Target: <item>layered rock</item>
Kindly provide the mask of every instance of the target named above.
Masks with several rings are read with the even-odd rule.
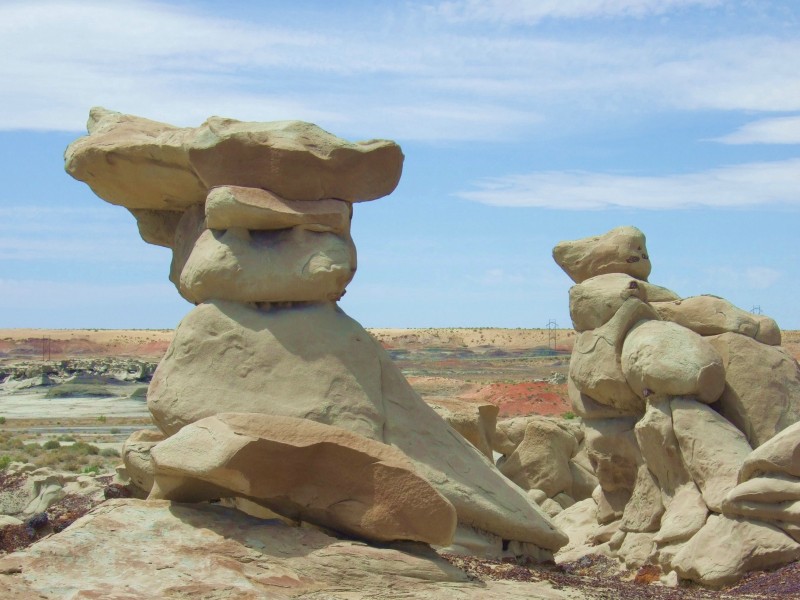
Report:
[[[800,540],[800,468],[796,467],[797,421],[800,417],[800,366],[779,344],[781,332],[771,318],[752,315],[713,295],[682,299],[668,289],[647,282],[651,265],[635,259],[634,248],[644,251],[644,236],[635,228],[618,228],[602,236],[557,244],[553,257],[576,283],[569,291],[570,315],[578,333],[570,365],[569,394],[575,411],[585,420],[585,447],[599,485],[592,495],[598,528],[591,539],[631,568],[651,561],[684,577],[715,586],[731,583],[748,570],[772,567],[800,557],[794,537]]]
[[[134,213],[144,240],[173,249],[170,278],[185,298],[197,305],[178,326],[172,343],[152,378],[147,405],[165,441],[131,438],[124,456],[133,482],[156,497],[195,501],[222,498],[232,506],[266,507],[282,515],[371,541],[412,540],[447,546],[457,530],[475,529],[481,535],[497,537],[531,558],[546,558],[568,541],[542,510],[417,395],[377,342],[335,305],[356,271],[356,252],[349,233],[353,202],[376,199],[391,192],[397,184],[404,159],[397,144],[383,140],[349,143],[305,122],[247,123],[213,117],[197,128],[184,129],[95,108],[90,115],[89,136],[72,143],[65,155],[67,172],[87,183],[101,197]]]

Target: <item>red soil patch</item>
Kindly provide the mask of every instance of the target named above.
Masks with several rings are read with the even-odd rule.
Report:
[[[499,407],[499,417],[509,417],[535,414],[542,415],[561,415],[569,411],[571,406],[567,394],[567,384],[553,384],[546,382],[518,382],[516,383],[493,383],[483,387],[476,392],[460,396],[466,400],[476,400],[487,401]]]

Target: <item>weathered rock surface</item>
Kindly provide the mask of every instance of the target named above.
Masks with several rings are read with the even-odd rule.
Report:
[[[478,598],[492,600],[581,598],[580,592],[554,589],[548,582],[477,582],[421,545],[376,548],[359,542],[339,540],[315,529],[290,527],[278,521],[264,521],[213,504],[186,505],[161,501],[116,500],[105,503],[61,533],[41,541],[25,551],[0,558],[0,589],[10,591],[15,599],[110,598],[228,598],[240,600],[306,598],[362,598],[366,597],[435,599]]]
[[[624,509],[620,526],[621,530],[631,532],[653,532],[659,530],[661,517],[664,512],[664,507],[662,503],[661,493],[656,479],[644,463],[638,467],[636,480],[630,498]]]
[[[735,306],[723,298],[711,295],[700,295],[672,302],[653,302],[652,306],[663,320],[673,322],[705,336],[732,332],[754,338],[758,335],[760,323],[751,314]]]
[[[227,302],[216,301],[198,306],[180,323],[171,346],[154,375],[148,395],[148,406],[158,427],[170,435],[193,421],[222,412],[249,412],[306,419],[344,428],[356,434],[400,448],[414,463],[419,473],[456,507],[460,523],[471,525],[507,539],[533,543],[553,551],[568,541],[525,495],[523,491],[507,481],[483,455],[453,430],[420,399],[385,352],[368,333],[333,304],[310,305],[263,310]]]
[[[743,482],[755,476],[766,474],[784,474],[795,477],[800,477],[800,421],[788,427],[754,450],[745,459],[739,474],[738,481]]]
[[[622,226],[611,230],[600,236],[594,236],[577,240],[560,242],[553,248],[553,259],[577,284],[597,275],[612,273],[623,273],[646,281],[651,271],[651,264],[647,253],[645,236],[639,229],[629,226]]]
[[[151,451],[154,446],[166,438],[161,432],[149,430],[141,430],[134,433],[124,442],[121,453],[127,474],[132,484],[141,490],[145,495],[149,493],[153,486],[154,478],[154,472],[151,460]]]
[[[428,404],[454,429],[489,459],[493,461],[492,442],[495,434],[499,409],[496,405],[486,402],[473,402],[457,399],[445,398],[438,398],[434,400],[427,400]]]
[[[736,485],[739,471],[751,450],[744,435],[723,417],[709,407],[689,399],[673,398],[671,403],[674,431],[680,447],[683,461],[692,477],[702,493],[703,499],[709,508],[716,512],[721,512],[723,499]]]
[[[784,429],[800,420],[800,364],[782,347],[768,346],[750,338],[732,332],[707,338],[721,355],[725,369],[725,387],[719,401],[718,410],[744,433],[753,447],[758,447]]]
[[[649,469],[657,479],[659,487],[666,500],[672,497],[678,488],[690,482],[691,478],[685,466],[673,427],[672,413],[668,397],[650,396],[648,400],[645,415],[635,424],[635,433],[639,449]]]
[[[340,200],[296,201],[284,199],[271,192],[261,189],[236,186],[221,186],[211,190],[205,202],[206,226],[210,229],[221,229],[242,228],[250,230],[274,230],[301,227],[320,232],[332,232],[349,236],[352,207],[349,203]]]
[[[725,385],[725,371],[721,357],[711,344],[699,335],[674,323],[662,321],[646,321],[636,325],[625,338],[621,358],[622,370],[630,386],[642,398],[654,393],[667,396],[693,396],[702,402],[709,403],[716,401],[721,395]]]
[[[632,327],[641,320],[658,319],[657,314],[644,302],[636,298],[628,298],[609,321],[596,329],[580,333],[576,339],[570,361],[569,375],[579,391],[600,403],[614,407],[626,412],[641,413],[644,409],[644,402],[630,386],[622,370],[620,358],[625,338]]]
[[[88,125],[89,135],[73,142],[65,152],[66,169],[73,177],[88,184],[96,194],[107,201],[133,209],[181,210],[203,202],[209,190],[216,186],[231,185],[265,189],[289,200],[317,200],[332,198],[353,202],[376,199],[391,193],[398,183],[402,169],[403,155],[398,145],[386,140],[350,143],[311,124],[298,121],[251,123],[212,116],[198,128],[181,128],[95,107],[91,112]]]
[[[634,297],[643,301],[647,300],[646,292],[640,281],[628,275],[617,273],[612,273],[593,277],[571,287],[569,291],[569,306],[570,314],[575,330],[581,332],[598,328],[609,321],[628,298]]]
[[[221,413],[190,424],[151,450],[156,481],[150,498],[195,502],[226,496],[242,496],[263,504],[285,517],[310,522],[371,541],[413,540],[436,545],[449,545],[457,525],[454,507],[418,474],[404,454],[397,449],[339,428],[304,419],[249,413]]]
[[[661,519],[660,528],[654,539],[658,544],[664,544],[678,542],[689,539],[702,528],[708,518],[708,510],[700,492],[694,482],[688,482],[675,490]]]
[[[580,391],[572,379],[568,377],[567,386],[567,390],[571,405],[576,414],[584,419],[602,419],[624,417],[641,414],[641,409],[625,411],[600,403]]]
[[[140,235],[145,242],[169,248],[173,247],[176,230],[183,214],[183,211],[165,210],[141,209],[129,209],[132,215],[135,217]]]
[[[672,566],[682,578],[693,580],[711,586],[717,587],[735,582],[745,573],[752,570],[773,568],[800,558],[800,545],[778,528],[761,522],[730,518],[713,514],[702,529],[687,543],[681,548],[672,561]]]
[[[523,439],[515,449],[500,466],[500,472],[522,488],[526,490],[535,488],[544,491],[549,498],[561,492],[572,493],[572,474],[569,464],[569,460],[577,450],[577,443],[575,438],[558,426],[543,419],[533,419],[528,422]]]

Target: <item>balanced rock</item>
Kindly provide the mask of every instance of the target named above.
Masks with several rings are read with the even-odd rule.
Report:
[[[725,386],[719,402],[719,412],[745,433],[751,445],[755,448],[766,442],[784,429],[800,420],[800,365],[784,348],[773,346],[768,346],[746,336],[732,333],[707,338],[722,357],[725,373]]]
[[[653,393],[670,396],[694,396],[702,402],[709,403],[716,401],[721,395],[725,385],[725,372],[722,359],[712,345],[698,334],[677,324],[663,321],[645,321],[635,326],[624,340],[621,359],[622,369],[629,384],[638,395],[644,398]]]
[[[757,448],[746,457],[739,473],[738,482],[748,481],[750,478],[766,474],[783,474],[800,478],[800,422],[791,425]]]
[[[232,185],[268,190],[288,200],[318,200],[330,198],[354,202],[376,199],[391,193],[398,183],[402,169],[403,155],[396,143],[384,140],[350,143],[311,124],[298,121],[251,123],[213,116],[197,128],[180,128],[130,115],[93,108],[88,123],[89,135],[73,142],[65,152],[66,169],[74,178],[86,182],[97,195],[109,202],[133,209],[182,210],[204,202],[209,190],[217,186]]]
[[[284,516],[310,522],[372,541],[411,540],[440,545],[450,544],[456,527],[456,515],[454,507],[417,473],[402,451],[343,429],[303,419],[243,413],[222,413],[193,423],[156,446],[151,452],[155,470],[155,484],[150,498],[193,502],[234,495],[243,496],[262,504]]]
[[[639,229],[629,226],[622,226],[614,229],[600,236],[594,236],[577,240],[560,242],[553,248],[553,258],[572,280],[579,283],[597,275],[612,273],[623,273],[645,281],[651,272],[651,264],[647,253],[645,236]]]

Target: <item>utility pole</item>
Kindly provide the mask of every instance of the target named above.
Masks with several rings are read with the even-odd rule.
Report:
[[[760,315],[762,314],[762,310],[760,306],[761,305],[754,305],[751,310],[750,312],[753,314]]]
[[[555,352],[557,345],[557,330],[558,326],[555,319],[550,319],[547,324],[548,332],[548,346],[552,348]]]

